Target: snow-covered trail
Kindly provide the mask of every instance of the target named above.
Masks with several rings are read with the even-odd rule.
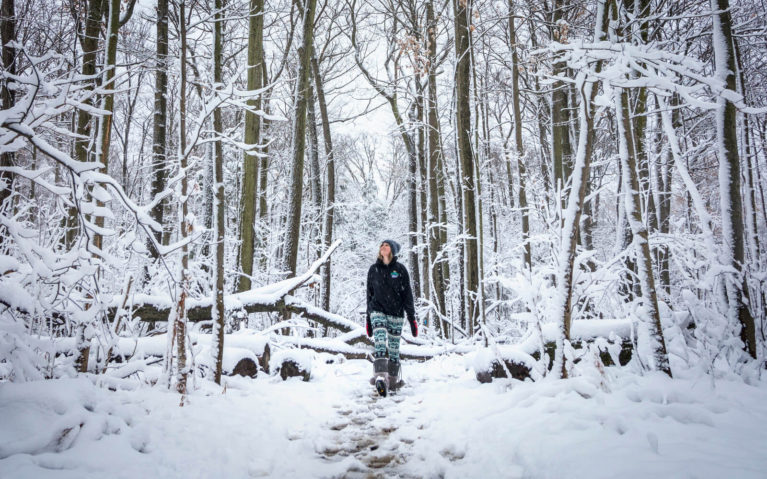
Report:
[[[332,357],[319,354],[315,359],[310,383],[294,379],[283,382],[277,377],[229,378],[226,390],[209,382],[200,384],[184,407],[178,407],[179,396],[159,386],[114,392],[93,384],[94,377],[19,384],[0,383],[0,478],[162,477],[167,478],[269,477],[334,478],[416,477],[429,478],[629,478],[652,477],[697,478],[762,478],[767,470],[767,384],[763,381],[750,386],[739,379],[679,371],[674,381],[661,374],[639,375],[626,369],[608,369],[604,376],[587,371],[572,380],[478,384],[466,358],[446,355],[424,363],[405,363],[403,370],[407,386],[394,396],[379,398],[368,383],[373,366],[365,361],[325,362]]]
[[[344,473],[344,477],[398,477],[402,478],[415,477],[407,473],[407,464],[411,454],[409,447],[419,439],[417,432],[423,425],[417,423],[418,399],[414,395],[411,387],[407,386],[396,394],[381,399],[370,387],[360,388],[357,392],[360,400],[357,404],[343,405],[336,405],[336,416],[328,422],[329,430],[336,432],[328,435],[325,442],[316,442],[316,450],[324,460],[331,462],[342,461],[351,456],[359,462]]]

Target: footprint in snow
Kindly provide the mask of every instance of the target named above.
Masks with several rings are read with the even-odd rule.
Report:
[[[364,478],[389,477],[411,478],[402,468],[407,464],[409,445],[417,440],[404,433],[401,438],[398,432],[399,428],[412,422],[416,418],[409,410],[418,404],[408,404],[413,396],[412,388],[407,385],[398,392],[385,398],[380,397],[372,388],[361,388],[354,392],[355,397],[362,399],[357,406],[352,408],[335,405],[337,417],[327,423],[330,433],[329,440],[318,448],[317,452],[325,461],[338,462],[345,461],[351,455],[354,459],[343,477],[360,477]]]

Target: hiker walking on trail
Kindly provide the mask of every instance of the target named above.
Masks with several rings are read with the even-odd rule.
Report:
[[[380,244],[377,261],[369,268],[367,282],[367,312],[366,325],[367,335],[374,338],[375,349],[374,358],[374,377],[372,381],[381,396],[386,396],[388,389],[395,389],[400,386],[400,366],[399,343],[406,313],[413,337],[417,337],[418,330],[409,275],[405,266],[396,260],[401,246],[395,241],[386,239]]]

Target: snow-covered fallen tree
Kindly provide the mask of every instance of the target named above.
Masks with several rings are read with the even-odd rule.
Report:
[[[556,338],[557,333],[556,324],[547,322],[541,326],[542,336],[533,330],[519,342],[515,344],[492,345],[471,353],[471,360],[478,382],[490,382],[494,378],[512,377],[520,380],[537,379],[552,369],[557,347]],[[630,320],[608,319],[599,320],[577,320],[572,323],[570,349],[564,352],[575,365],[589,356],[597,356],[601,366],[626,366],[633,356],[635,337],[634,326]]]

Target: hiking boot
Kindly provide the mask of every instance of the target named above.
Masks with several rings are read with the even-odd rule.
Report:
[[[387,380],[382,377],[377,377],[375,382],[375,386],[377,391],[380,396],[385,397],[387,396]]]
[[[401,379],[401,362],[388,361],[389,389],[394,390],[399,388],[403,385],[403,381]]]
[[[389,378],[388,373],[388,359],[384,358],[378,358],[374,360],[374,374],[370,381],[370,385],[376,385],[377,387],[377,382],[379,379],[383,380],[388,387]],[[379,395],[381,392],[379,389]]]

